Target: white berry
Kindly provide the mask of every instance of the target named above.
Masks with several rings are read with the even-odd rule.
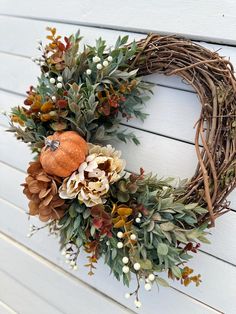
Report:
[[[142,216],[141,212],[140,214],[139,212],[138,217],[141,218]]]
[[[101,59],[97,56],[94,56],[96,57],[92,57],[94,58],[92,59],[94,63],[98,63]]]
[[[155,279],[155,275],[153,274],[149,274],[148,278],[150,281],[154,281]]]
[[[55,84],[56,80],[54,78],[50,78],[49,82],[52,84]]]
[[[76,264],[73,268],[73,270],[77,270],[78,268]]]
[[[144,287],[146,289],[144,290],[150,291],[152,287],[150,284],[151,283],[146,283]]]
[[[66,251],[62,250],[61,253],[62,256],[65,256],[66,255]]]
[[[108,56],[107,60],[110,62],[113,60],[112,56]]]
[[[92,72],[91,69],[87,69],[86,72],[87,75],[91,75]]]
[[[62,76],[58,76],[57,80],[58,82],[62,82],[63,80]]]
[[[76,263],[73,259],[70,263],[71,266],[75,266]]]
[[[125,296],[126,299],[129,299],[131,295],[129,294],[131,293],[126,293]]]
[[[118,242],[117,244],[117,248],[119,248],[120,249],[124,247],[122,246],[124,246],[122,242]]]
[[[107,67],[109,63],[107,63],[109,62],[105,60],[103,63],[103,66],[106,67]]]
[[[125,256],[125,257],[122,258],[122,262],[125,264],[127,264],[129,262],[129,258]]]
[[[130,239],[132,240],[136,240],[136,238],[137,238],[135,234],[131,234]]]
[[[62,88],[62,83],[57,83],[57,88],[60,88],[58,89]]]
[[[52,101],[55,102],[56,100],[56,96],[52,96]]]
[[[68,259],[70,258],[70,254],[66,254],[65,256],[67,260]]]
[[[134,303],[136,307],[136,308],[140,308],[142,304],[141,303],[140,301],[136,300],[135,299]]]
[[[136,271],[140,270],[141,266],[139,263],[135,263],[133,266]]]
[[[98,63],[100,64],[96,64],[98,65],[96,66],[98,70],[101,70],[102,68],[102,64]]]
[[[117,233],[117,237],[119,238],[123,238],[124,235],[123,232],[122,233],[121,231]]]
[[[141,219],[140,218],[136,218],[135,221],[136,223],[140,223],[141,221]]]
[[[123,266],[122,270],[124,273],[128,273],[130,271],[129,267],[125,265],[126,266]]]

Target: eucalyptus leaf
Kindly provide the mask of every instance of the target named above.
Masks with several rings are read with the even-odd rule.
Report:
[[[168,246],[164,243],[159,243],[157,249],[158,256],[159,255],[167,255],[168,253]]]

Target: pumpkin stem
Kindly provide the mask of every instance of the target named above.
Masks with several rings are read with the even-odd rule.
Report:
[[[50,140],[46,138],[45,141],[46,150],[48,148],[50,148],[51,151],[53,151],[57,150],[60,145],[60,142],[57,140]]]

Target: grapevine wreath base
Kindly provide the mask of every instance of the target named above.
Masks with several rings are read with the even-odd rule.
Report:
[[[162,272],[167,272],[170,279],[176,279],[186,286],[193,281],[197,286],[201,282],[200,275],[193,275],[193,270],[186,265],[192,253],[196,253],[201,242],[209,242],[206,236],[208,227],[214,226],[215,219],[230,210],[226,197],[236,186],[235,168],[236,135],[236,84],[232,64],[226,59],[191,41],[170,36],[149,35],[146,39],[127,44],[128,37],[119,38],[112,48],[106,46],[106,42],[99,38],[94,47],[88,45],[79,51],[79,43],[81,39],[79,33],[63,39],[56,34],[56,29],[49,28],[48,42],[45,47],[39,42],[41,56],[32,60],[40,66],[41,74],[36,87],[31,86],[23,106],[19,106],[12,109],[10,130],[16,134],[17,138],[29,144],[36,159],[30,163],[23,190],[29,201],[29,215],[37,215],[45,224],[41,227],[31,226],[30,236],[40,229],[47,227],[50,233],[59,235],[62,252],[71,268],[77,269],[77,258],[81,249],[87,253],[89,274],[93,274],[98,259],[102,257],[117,279],[128,285],[133,273],[137,280],[137,290],[126,294],[127,298],[134,294],[136,307],[140,307],[139,290],[142,278],[146,290],[150,290],[153,284],[168,286],[167,281],[161,277]],[[198,165],[194,175],[190,180],[161,179],[154,175],[145,173],[142,167],[139,173],[124,173],[125,161],[121,159],[121,154],[108,144],[110,140],[116,138],[125,142],[132,141],[138,145],[139,141],[134,134],[118,127],[122,117],[128,119],[134,118],[145,120],[146,114],[142,112],[145,101],[149,98],[152,86],[140,79],[151,73],[161,73],[167,75],[178,75],[193,86],[199,97],[202,107],[201,114],[196,124],[196,134],[195,143]]]

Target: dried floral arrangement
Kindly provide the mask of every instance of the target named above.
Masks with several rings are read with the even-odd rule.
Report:
[[[102,257],[116,278],[128,286],[133,273],[137,280],[137,290],[126,294],[127,299],[133,294],[136,307],[140,307],[139,290],[142,278],[146,290],[151,290],[153,284],[168,286],[169,284],[162,276],[162,272],[167,272],[170,279],[176,279],[186,286],[192,282],[198,286],[201,281],[200,275],[194,275],[193,270],[185,264],[199,248],[199,242],[208,243],[208,228],[214,225],[215,218],[230,210],[226,197],[236,187],[236,135],[236,83],[231,63],[217,54],[190,41],[172,36],[150,35],[144,40],[127,44],[128,37],[119,38],[113,47],[107,47],[104,40],[98,39],[94,47],[86,45],[83,50],[79,49],[80,37],[79,33],[63,39],[57,35],[55,28],[48,28],[50,35],[46,38],[50,41],[44,46],[39,42],[41,57],[33,60],[40,66],[41,72],[37,86],[30,86],[24,105],[12,109],[10,131],[15,133],[18,139],[27,143],[35,154],[35,160],[30,163],[27,176],[23,185],[25,194],[29,200],[29,215],[37,216],[44,223],[43,227],[31,226],[30,236],[42,228],[48,228],[50,233],[59,235],[61,250],[71,268],[77,269],[77,258],[82,249],[88,254],[89,275],[93,275],[98,259]],[[146,115],[143,111],[143,105],[150,96],[152,85],[142,81],[142,76],[155,72],[171,75],[178,75],[194,87],[200,99],[202,106],[201,115],[196,125],[196,135],[195,146],[199,162],[193,178],[176,183],[175,178],[159,179],[154,175],[146,174],[141,167],[140,173],[124,173],[125,161],[121,159],[121,153],[113,148],[108,142],[115,138],[125,142],[130,141],[139,144],[135,134],[120,130],[119,125],[122,118],[130,119],[135,118],[144,120]]]

